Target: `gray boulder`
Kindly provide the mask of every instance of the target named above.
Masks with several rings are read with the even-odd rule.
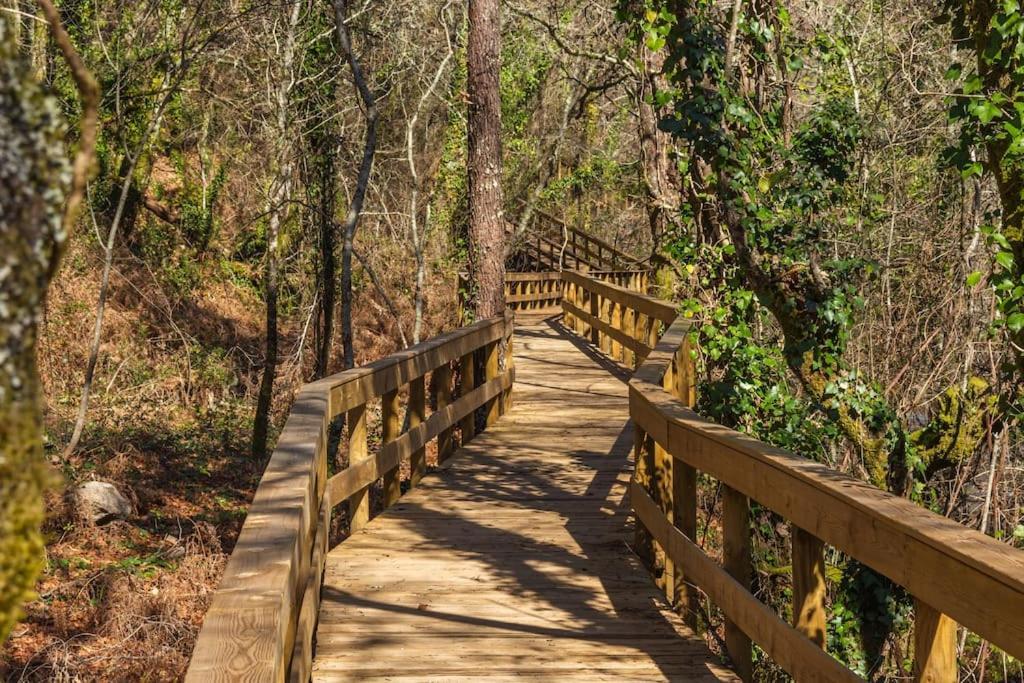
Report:
[[[76,507],[80,515],[98,525],[103,525],[113,521],[127,519],[132,513],[132,507],[129,501],[116,487],[109,483],[98,481],[89,481],[78,486],[75,490],[73,496]]]

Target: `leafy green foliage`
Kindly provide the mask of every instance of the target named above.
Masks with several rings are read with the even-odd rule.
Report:
[[[950,121],[958,127],[958,142],[947,150],[946,159],[966,178],[990,174],[996,181],[1002,211],[981,228],[993,256],[992,271],[987,284],[993,289],[999,314],[992,328],[1010,341],[1011,352],[1003,363],[1002,408],[1010,419],[1018,419],[1024,411],[1024,241],[1024,15],[1018,0],[945,0],[943,19],[951,23],[953,39],[957,48],[975,57],[974,65],[954,62],[945,74],[956,90],[948,100]],[[980,273],[968,276],[968,286],[976,286],[981,280]]]

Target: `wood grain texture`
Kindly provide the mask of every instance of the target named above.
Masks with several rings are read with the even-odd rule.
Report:
[[[795,525],[791,525],[792,560],[793,574],[793,613],[794,627],[820,647],[825,648],[827,632],[826,588],[824,545],[820,540]]]
[[[507,313],[427,341],[370,364],[305,385],[298,394],[259,485],[217,591],[206,614],[186,675],[186,681],[283,681],[289,674],[289,663],[297,654],[305,658],[308,646],[303,642],[312,626],[313,601],[306,599],[314,591],[319,559],[314,551],[319,543],[317,514],[324,499],[330,508],[330,496],[326,489],[326,443],[331,419],[422,376],[437,366],[511,333],[511,314]],[[359,461],[361,440],[357,433],[355,459]]]
[[[457,453],[436,473],[425,477],[417,488],[330,552],[327,561],[313,681],[635,680],[735,680],[665,603],[628,547],[631,428],[626,420],[627,399],[621,371],[616,378],[592,348],[575,347],[556,322],[519,317],[515,353],[517,399],[513,409]]]
[[[957,626],[953,620],[921,601],[915,599],[914,644],[914,681],[918,683],[955,683],[958,679],[956,634]]]
[[[668,523],[657,504],[641,488],[634,486],[631,491],[631,498],[638,520],[642,521],[662,544],[688,578],[701,588],[712,602],[734,623],[743,624],[750,638],[760,644],[769,657],[798,681],[818,683],[854,683],[862,680],[784,621],[772,610],[761,602],[712,559],[706,555],[700,547]]]

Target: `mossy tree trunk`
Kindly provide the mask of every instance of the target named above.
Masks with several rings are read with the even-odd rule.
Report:
[[[81,97],[78,148],[73,164],[69,164],[64,146],[64,128],[58,103],[44,93],[37,81],[38,72],[17,49],[18,42],[11,34],[11,16],[0,12],[0,643],[6,639],[19,615],[22,603],[31,597],[33,585],[45,558],[41,528],[44,515],[43,491],[55,478],[43,459],[40,384],[36,362],[36,343],[45,297],[85,194],[85,185],[93,164],[97,127],[99,91],[95,80],[84,64],[62,26],[59,13],[50,0],[37,0],[55,45],[64,58]]]

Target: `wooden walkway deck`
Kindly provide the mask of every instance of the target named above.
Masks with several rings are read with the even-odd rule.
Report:
[[[313,681],[468,681],[529,680],[700,681],[737,680],[666,605],[627,543],[632,537],[626,496],[632,467],[626,377],[615,367],[563,332],[557,322],[534,316],[517,320],[515,406],[511,412],[453,456],[443,469],[328,554],[313,669]]]

